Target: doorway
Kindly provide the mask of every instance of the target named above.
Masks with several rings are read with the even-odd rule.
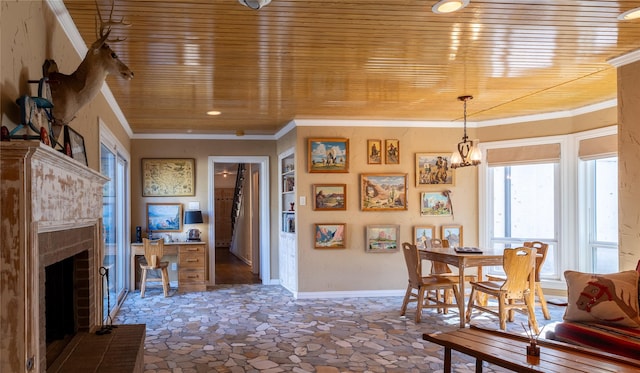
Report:
[[[211,212],[209,220],[209,285],[221,284],[270,283],[269,223],[268,204],[268,157],[239,156],[235,157],[213,157],[209,158],[209,208]],[[242,163],[246,165],[245,180],[245,190],[243,194],[243,204],[248,206],[242,209],[244,230],[234,243],[231,236],[230,217],[238,166]]]

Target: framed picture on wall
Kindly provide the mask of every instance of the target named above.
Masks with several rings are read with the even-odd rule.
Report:
[[[406,198],[407,190],[407,174],[391,173],[380,173],[378,174],[370,173],[361,174],[361,207],[362,211],[384,211],[407,210],[407,202]]]
[[[371,139],[367,141],[367,164],[382,164],[382,151],[383,153],[382,145],[382,141],[378,139]]]
[[[417,247],[417,248],[422,250],[427,249],[430,245],[430,240],[435,237],[435,226],[431,225],[425,225],[421,226],[414,226],[414,243]]]
[[[314,248],[319,249],[342,249],[346,248],[346,223],[331,223],[327,224],[315,224],[314,244]]]
[[[448,240],[450,247],[459,247],[463,246],[463,234],[462,236],[463,229],[461,225],[442,225],[441,228],[441,238]]]
[[[455,172],[450,166],[451,162],[450,159],[452,154],[430,153],[416,153],[415,160],[416,186],[417,187],[429,185],[454,185]]]
[[[365,251],[372,253],[384,253],[395,252],[399,250],[400,243],[399,241],[400,225],[370,225],[366,227],[366,246]]]
[[[191,158],[144,158],[141,160],[142,180],[142,197],[165,196],[195,196],[195,159]]]
[[[313,173],[347,173],[349,165],[349,140],[345,138],[308,138],[308,172]]]
[[[422,192],[421,197],[420,212],[421,216],[451,216],[453,212],[452,204],[449,191],[444,191],[442,192]]]
[[[314,198],[313,203],[313,210],[319,211],[342,210],[346,210],[346,199],[347,197],[346,184],[313,184],[313,191]]]
[[[155,232],[180,232],[182,229],[182,204],[178,203],[147,203],[147,230]]]
[[[399,140],[395,139],[386,139],[385,142],[385,164],[399,164],[400,154],[399,144]]]

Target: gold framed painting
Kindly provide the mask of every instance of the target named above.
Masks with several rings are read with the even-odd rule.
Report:
[[[454,185],[455,177],[455,173],[454,169],[450,167],[451,161],[451,154],[433,153],[416,153],[415,158],[416,187],[431,185]]]
[[[395,139],[386,139],[385,142],[385,164],[399,164],[400,154],[399,144],[399,140]]]
[[[346,210],[347,193],[346,184],[313,184],[313,191],[314,198],[313,203],[313,210],[317,211]]]
[[[431,239],[435,238],[435,225],[424,225],[422,226],[414,226],[414,243],[418,249],[423,250],[427,249],[431,245],[429,243]]]
[[[366,173],[361,175],[361,211],[386,211],[407,210],[407,174],[397,173]]]
[[[399,251],[400,243],[400,225],[368,225],[366,228],[366,241],[367,247],[365,248],[365,252],[372,253],[387,253]]]
[[[141,161],[142,183],[142,197],[187,196],[195,196],[195,159],[191,158],[143,158]]]
[[[441,228],[441,238],[449,241],[449,247],[463,247],[463,229],[462,225],[442,225]]]
[[[368,139],[367,142],[367,164],[382,164],[382,141],[378,139]]]
[[[348,173],[349,163],[349,140],[345,138],[309,138],[307,151],[308,159],[308,173]]]
[[[315,230],[314,249],[342,249],[346,248],[346,223],[329,223],[325,224],[315,224]]]

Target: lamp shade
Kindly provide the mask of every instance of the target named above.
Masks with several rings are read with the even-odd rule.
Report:
[[[203,223],[203,219],[201,211],[197,210],[192,210],[194,211],[186,211],[185,214],[184,220],[184,224],[198,224]]]

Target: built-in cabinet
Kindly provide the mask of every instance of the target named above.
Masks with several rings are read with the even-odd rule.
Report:
[[[294,149],[289,149],[279,155],[279,165],[280,185],[279,190],[280,200],[279,248],[279,265],[280,271],[279,276],[281,285],[293,293],[297,293],[297,246],[296,223],[296,172],[295,153]]]

